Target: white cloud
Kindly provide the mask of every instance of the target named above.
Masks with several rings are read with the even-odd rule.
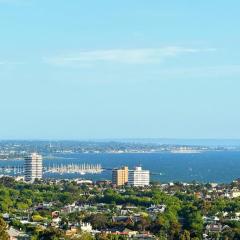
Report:
[[[45,59],[48,63],[57,65],[80,64],[89,64],[99,62],[112,62],[130,64],[138,64],[159,62],[167,58],[176,56],[184,54],[195,54],[200,52],[204,52],[215,51],[215,49],[211,48],[204,49],[194,48],[187,48],[183,47],[169,46],[170,47],[158,48],[147,48],[125,49],[120,49],[98,50],[92,50],[86,51],[88,50],[80,51],[79,53],[75,54],[59,56],[54,57]]]

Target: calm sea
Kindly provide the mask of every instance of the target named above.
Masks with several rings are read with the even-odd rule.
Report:
[[[194,180],[202,182],[230,182],[235,179],[240,178],[240,152],[228,151],[220,151],[218,152],[189,153],[187,154],[160,153],[118,154],[58,154],[56,159],[44,159],[44,165],[76,163],[84,163],[101,164],[103,168],[107,168],[109,169],[126,165],[130,168],[141,164],[144,169],[148,169],[152,172],[151,179],[155,181],[165,182],[176,181],[190,182]],[[57,174],[45,174],[46,177],[65,178],[83,178],[96,180],[105,179],[111,179],[111,170],[102,172],[101,174],[92,174],[81,175],[75,174],[65,174],[61,175]],[[1,161],[0,166],[7,165],[18,165],[23,164],[23,161],[17,160]]]

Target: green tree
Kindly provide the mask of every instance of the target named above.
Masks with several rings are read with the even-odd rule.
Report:
[[[203,219],[201,214],[200,211],[198,211],[190,213],[188,221],[189,221],[190,228],[193,233],[197,236],[201,236],[203,231]]]
[[[90,233],[84,232],[81,234],[82,235],[72,238],[74,240],[94,240],[94,239]]]
[[[184,231],[180,236],[180,240],[191,240],[190,233],[189,231],[185,230]]]
[[[57,240],[64,237],[64,233],[60,230],[56,228],[48,228],[44,231],[39,233],[39,239],[42,240]]]
[[[7,232],[7,225],[5,221],[1,218],[0,219],[0,240],[9,240],[10,238]]]
[[[107,227],[109,221],[107,216],[104,214],[96,213],[98,214],[93,214],[85,218],[86,222],[90,222],[93,227],[93,228],[98,229],[103,229]]]

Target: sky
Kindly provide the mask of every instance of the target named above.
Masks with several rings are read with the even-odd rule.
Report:
[[[115,1],[105,0],[74,1],[58,0],[0,0],[0,139],[75,139],[140,138],[240,138],[240,46],[239,15],[240,1],[203,0],[199,1],[179,0],[164,1],[128,0]]]

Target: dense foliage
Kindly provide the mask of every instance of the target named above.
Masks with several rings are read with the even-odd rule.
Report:
[[[154,184],[151,188],[139,189],[130,188],[116,189],[106,186],[94,186],[78,185],[74,182],[61,181],[57,183],[49,182],[48,183],[38,182],[34,184],[28,184],[21,182],[16,182],[10,178],[0,178],[0,214],[9,213],[10,217],[9,224],[15,228],[20,229],[32,236],[32,239],[67,239],[65,232],[68,228],[70,223],[90,222],[94,228],[101,231],[115,227],[124,227],[131,230],[142,231],[148,231],[156,236],[160,239],[174,239],[178,240],[203,239],[203,235],[207,223],[203,221],[203,216],[208,217],[218,216],[219,218],[223,217],[223,213],[226,212],[234,217],[236,212],[240,211],[240,200],[216,197],[210,200],[196,197],[194,193],[197,191],[205,192],[206,186],[202,185],[192,185],[185,189],[180,185],[175,184],[175,189],[167,193]],[[52,211],[60,211],[65,206],[74,202],[80,205],[87,204],[92,207],[85,211],[84,210],[61,215],[60,228],[51,227]],[[229,227],[219,233],[208,233],[214,239],[240,239],[240,226],[239,222],[226,220],[221,221]],[[133,213],[138,213],[140,217],[137,221],[131,222],[117,222],[112,221],[113,216],[117,216],[117,205],[126,206],[134,206]],[[153,217],[146,209],[152,205],[166,205],[165,212],[159,212]],[[99,234],[94,237],[100,239],[123,239],[123,236],[112,236]],[[21,223],[20,219],[27,218],[40,224],[35,226]],[[105,211],[98,211],[94,208],[100,203],[105,205]],[[5,232],[6,228],[6,224],[0,218],[0,231]],[[93,239],[91,235],[82,233],[80,239]],[[48,203],[49,207],[46,209],[39,207],[44,203]],[[1,239],[8,239],[6,234],[6,237]]]

